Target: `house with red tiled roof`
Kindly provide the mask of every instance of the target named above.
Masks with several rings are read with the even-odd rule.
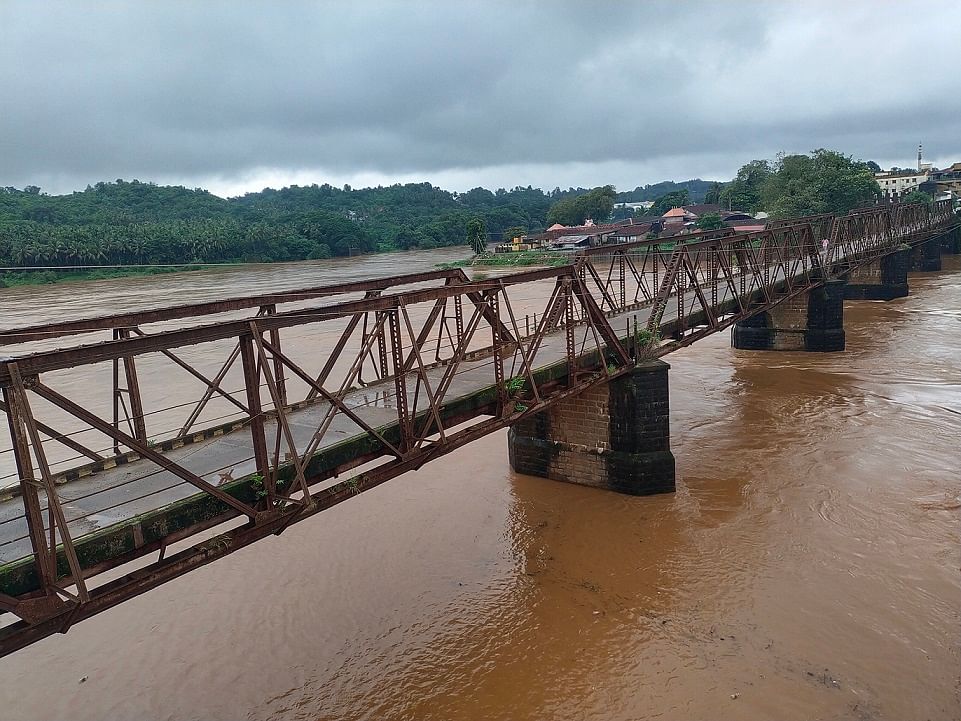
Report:
[[[682,207],[675,207],[668,211],[662,215],[663,221],[665,225],[673,225],[694,222],[698,216],[688,212]]]

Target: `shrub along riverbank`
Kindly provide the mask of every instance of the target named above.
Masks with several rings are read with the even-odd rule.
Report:
[[[445,269],[482,266],[487,267],[523,267],[540,266],[555,267],[572,263],[573,256],[565,253],[536,251],[520,251],[507,253],[486,253],[462,260],[449,263],[436,264],[438,268]]]
[[[136,276],[145,276],[188,271],[201,270],[201,266],[189,265],[182,266],[77,269],[63,270],[0,271],[0,288],[56,284],[54,283],[98,280]]]

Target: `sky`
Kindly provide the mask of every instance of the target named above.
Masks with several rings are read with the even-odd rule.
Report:
[[[918,142],[924,142],[926,160],[942,166],[961,160],[961,79],[954,64],[961,3],[918,4],[880,0],[817,2],[654,2],[493,0],[304,2],[145,0],[119,2],[0,0],[0,186],[40,185],[47,193],[65,193],[114,178],[201,187],[223,196],[294,184],[370,185],[426,181],[447,189],[615,185],[620,191],[668,179],[728,179],[748,160],[825,147],[887,166],[914,166]]]

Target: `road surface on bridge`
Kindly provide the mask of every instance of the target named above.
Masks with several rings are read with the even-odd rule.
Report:
[[[57,488],[74,539],[197,494],[197,488],[145,459],[110,468],[69,482]],[[198,475],[216,484],[222,473],[237,478],[256,472],[251,436],[245,427],[235,431],[187,445],[163,454]],[[384,380],[348,392],[343,401],[370,426],[379,429],[397,424],[396,413],[389,400],[393,393],[393,380]],[[16,497],[0,504],[0,563],[5,563],[30,555],[31,549],[23,507]],[[491,365],[491,359],[486,357],[461,363],[448,394],[452,402],[473,395],[490,386],[490,373],[472,372]],[[330,407],[328,402],[319,400],[311,405],[288,412],[288,420],[299,447],[305,447]],[[356,423],[342,413],[337,413],[317,452],[322,453],[331,446],[367,434]],[[561,328],[545,337],[537,356],[543,367],[565,359],[566,353],[565,331]],[[646,325],[651,312],[650,306],[610,316],[609,321],[614,329]],[[663,314],[662,326],[677,319],[677,305],[669,303]],[[446,369],[445,364],[427,370],[431,383],[438,384]],[[429,411],[428,400],[421,394],[415,411]],[[276,432],[276,419],[266,422],[268,436]],[[414,379],[408,378],[408,393],[414,396]]]

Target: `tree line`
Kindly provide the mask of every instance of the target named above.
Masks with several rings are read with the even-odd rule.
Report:
[[[550,224],[577,225],[590,218],[599,223],[610,221],[615,203],[663,189],[649,214],[661,214],[673,207],[701,199],[748,212],[763,210],[776,217],[845,212],[882,196],[869,165],[837,152],[820,149],[808,155],[783,155],[774,161],[756,160],[744,165],[730,182],[691,181],[650,185],[619,195],[613,186],[546,191],[528,186],[492,191],[479,187],[463,193],[449,192],[423,182],[362,189],[337,188],[328,184],[268,189],[225,200],[204,190],[134,181],[102,182],[78,192],[60,196],[46,195],[38,187],[0,188],[0,266],[81,265],[182,264],[213,262],[261,262],[315,259],[397,249],[434,248],[468,243],[469,230],[472,244],[539,231]]]
[[[877,164],[872,161],[861,161],[833,150],[817,149],[808,154],[782,154],[775,160],[754,160],[742,166],[730,183],[712,185],[704,201],[718,203],[723,207],[754,213],[762,210],[776,218],[805,216],[829,213],[841,214],[862,206],[873,204],[882,198],[883,194],[874,177]]]
[[[340,256],[397,249],[432,248],[464,243],[468,221],[479,216],[495,237],[508,228],[541,229],[555,197],[532,187],[493,191],[479,188],[458,195],[425,183],[361,189],[336,188],[329,185],[293,186],[279,190],[270,189],[230,199],[222,199],[204,190],[132,181],[101,182],[82,191],[60,196],[46,195],[38,187],[0,188],[0,264],[10,266],[192,263],[211,262],[264,262]],[[557,188],[556,197],[566,195]]]

